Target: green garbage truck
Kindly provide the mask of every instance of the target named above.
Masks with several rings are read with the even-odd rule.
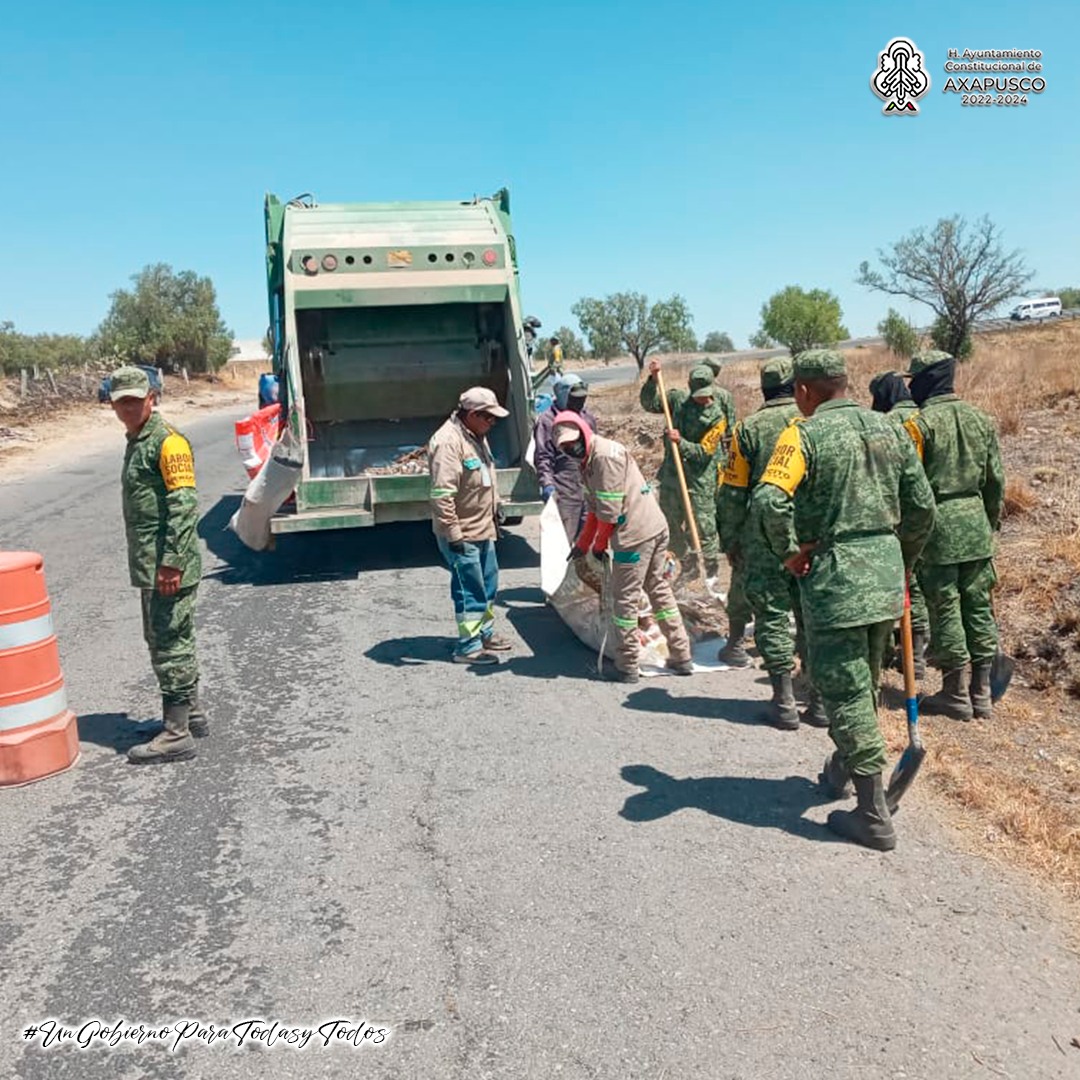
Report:
[[[265,199],[266,256],[271,341],[285,419],[304,455],[294,506],[286,506],[270,522],[274,534],[372,525],[429,518],[429,478],[424,447],[469,385],[490,387],[510,414],[489,437],[507,524],[541,510],[534,474],[525,461],[533,424],[534,386],[525,344],[517,259],[506,189],[493,195],[460,201],[318,204],[307,195],[283,203],[271,193]]]

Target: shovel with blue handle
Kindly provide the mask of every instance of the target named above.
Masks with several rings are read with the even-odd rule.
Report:
[[[910,593],[905,582],[905,597],[903,615],[901,621],[901,638],[905,692],[905,708],[908,732],[908,743],[894,769],[886,791],[886,801],[891,815],[896,813],[902,796],[912,784],[926,755],[926,750],[922,742],[918,724],[918,700],[915,675],[911,617]]]

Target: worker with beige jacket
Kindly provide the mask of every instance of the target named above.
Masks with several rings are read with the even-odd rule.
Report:
[[[437,431],[428,444],[433,526],[439,548],[451,572],[451,595],[457,620],[458,638],[453,655],[454,662],[465,664],[498,664],[498,652],[511,649],[511,641],[494,633],[494,603],[498,585],[498,568],[495,545],[498,534],[497,514],[499,500],[495,464],[486,437],[498,420],[510,414],[499,403],[493,391],[484,387],[472,387],[461,394],[457,409]]]

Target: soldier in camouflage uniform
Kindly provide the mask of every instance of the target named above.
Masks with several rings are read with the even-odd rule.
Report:
[[[908,420],[918,415],[918,407],[910,395],[906,381],[899,372],[891,371],[875,375],[869,385],[873,410],[882,413],[901,430]],[[926,674],[925,654],[929,637],[929,617],[924,596],[918,585],[917,569],[909,577],[913,647],[916,678],[922,680]]]
[[[913,565],[934,523],[934,496],[913,449],[885,419],[846,398],[847,378],[843,356],[831,350],[809,350],[794,358],[796,403],[807,420],[789,425],[781,434],[753,499],[770,547],[799,580],[811,678],[822,697],[836,751],[827,761],[822,779],[838,798],[852,777],[859,801],[854,812],[833,811],[828,826],[840,835],[877,850],[891,850],[897,843],[884,792],[885,744],[876,718],[876,692],[882,655],[894,622],[902,612],[905,569]]]
[[[768,360],[761,368],[760,383],[765,403],[755,412],[739,421],[734,429],[728,461],[717,497],[717,517],[722,546],[731,564],[733,581],[737,570],[745,580],[745,593],[754,618],[755,640],[771,682],[773,696],[765,718],[780,729],[798,729],[799,721],[792,684],[794,649],[789,626],[789,613],[798,607],[798,589],[796,581],[767,546],[758,518],[751,514],[753,491],[759,482],[781,432],[798,413],[794,398],[794,374],[790,358]]]
[[[127,756],[132,763],[145,764],[185,760],[196,755],[192,734],[207,735],[209,725],[199,704],[194,622],[197,588],[202,573],[197,534],[198,511],[193,454],[188,440],[156,413],[147,375],[136,367],[122,367],[110,376],[110,398],[114,411],[127,430],[127,445],[121,476],[123,508],[131,583],[141,590],[143,631],[162,696],[164,727],[150,742],[132,747]]]
[[[668,388],[667,397],[674,428],[666,432],[664,457],[658,476],[660,486],[659,503],[670,529],[672,548],[681,559],[689,550],[690,536],[671,446],[679,445],[691,504],[699,534],[707,576],[715,577],[719,568],[719,541],[716,528],[715,501],[718,473],[726,463],[725,444],[735,421],[734,401],[729,391],[715,385],[712,369],[702,364],[690,371],[689,391]],[[648,412],[663,413],[656,377],[661,363],[655,358],[649,363],[649,376],[641,386],[640,403]],[[683,569],[689,573],[697,568],[688,562]]]
[[[988,415],[957,397],[953,390],[955,361],[947,352],[931,351],[915,355],[910,362],[911,393],[920,411],[905,425],[915,444],[938,505],[937,523],[926,545],[917,573],[929,608],[933,658],[943,672],[942,691],[922,701],[923,712],[965,720],[991,717],[990,672],[999,641],[990,598],[996,577],[992,561],[995,531],[999,528],[1005,481],[996,431]],[[971,666],[970,684],[966,680],[968,662]]]

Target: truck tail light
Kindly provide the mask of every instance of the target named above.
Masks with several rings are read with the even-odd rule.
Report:
[[[301,265],[304,271],[310,275],[315,275],[318,271],[318,261],[313,255],[305,255],[301,261]]]
[[[325,254],[322,260],[322,268],[328,272],[336,270],[338,263],[337,257],[332,254]]]
[[[486,249],[482,255],[482,260],[485,265],[489,267],[495,265],[497,258],[496,252],[491,249]]]

